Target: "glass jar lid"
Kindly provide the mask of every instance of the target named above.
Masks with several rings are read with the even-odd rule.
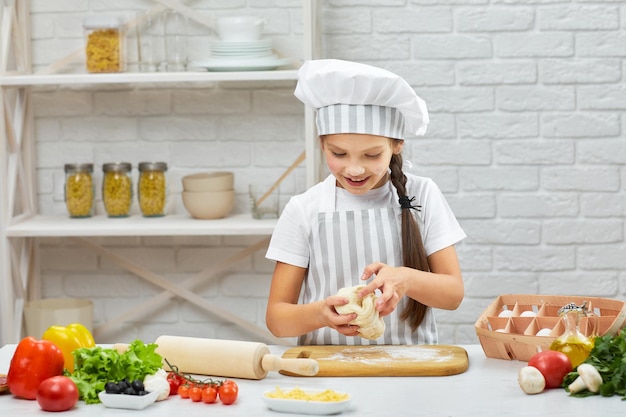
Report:
[[[166,162],[139,162],[138,167],[139,171],[166,171],[168,167]]]
[[[83,172],[87,171],[89,172],[93,172],[93,164],[91,163],[69,163],[64,165],[64,170],[66,173],[79,172]]]
[[[123,162],[118,162],[116,163],[106,163],[102,165],[103,172],[129,172],[133,169],[131,163]]]

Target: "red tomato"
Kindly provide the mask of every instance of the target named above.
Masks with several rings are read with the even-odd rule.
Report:
[[[38,386],[36,398],[42,410],[54,412],[65,411],[69,410],[74,407],[78,400],[79,394],[76,384],[70,378],[63,376],[55,376],[46,379]]]
[[[220,386],[218,391],[220,400],[223,404],[228,405],[232,404],[236,401],[238,394],[238,388],[237,384],[233,381],[227,380]]]
[[[184,376],[173,371],[169,371],[167,375],[167,379],[173,379],[179,381],[181,384],[186,381],[185,377]]]
[[[561,386],[563,379],[568,373],[572,371],[572,365],[570,360],[563,352],[548,350],[535,354],[528,362],[528,366],[532,366],[538,369],[544,377],[546,381],[546,388],[557,388]]]
[[[202,390],[202,400],[204,403],[211,404],[216,402],[218,391],[217,387],[213,385],[209,385]]]
[[[170,392],[169,390],[169,395],[174,395],[178,393],[178,390],[180,386],[180,382],[174,379],[167,379],[167,380],[169,384]]]
[[[186,384],[183,384],[178,387],[178,395],[182,398],[187,399],[185,398],[189,398],[190,394],[190,386]]]
[[[178,393],[178,389],[179,387],[182,383],[183,379],[178,375],[172,372],[170,372],[167,377],[167,381],[168,381],[170,387],[170,391],[169,395],[174,395]]]
[[[194,402],[200,402],[202,399],[202,390],[203,389],[198,386],[193,386],[189,391],[189,398]]]

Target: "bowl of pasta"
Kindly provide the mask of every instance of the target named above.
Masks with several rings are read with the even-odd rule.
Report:
[[[350,406],[351,400],[350,395],[344,392],[339,392],[331,389],[321,390],[310,390],[297,387],[288,390],[277,387],[271,391],[266,391],[263,395],[263,400],[270,409],[277,412],[292,413],[315,415],[324,415],[337,414],[343,412]]]

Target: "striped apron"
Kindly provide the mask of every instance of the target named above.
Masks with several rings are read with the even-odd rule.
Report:
[[[335,211],[335,179],[330,175],[323,183],[324,188],[320,202],[316,225],[313,225],[309,242],[310,248],[310,261],[301,302],[306,303],[320,300],[336,294],[340,288],[365,284],[359,279],[366,265],[379,261],[392,266],[402,266],[402,254],[400,230],[401,209],[394,207],[339,212]],[[437,332],[433,312],[429,309],[420,327],[412,334],[410,326],[399,318],[409,298],[404,297],[391,314],[384,317],[385,333],[374,342],[360,337],[345,336],[327,326],[299,337],[299,345],[357,345],[380,344],[437,344]]]

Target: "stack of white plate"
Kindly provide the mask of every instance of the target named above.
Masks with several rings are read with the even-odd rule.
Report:
[[[214,41],[211,45],[211,56],[208,60],[191,63],[193,66],[204,68],[210,71],[241,71],[272,70],[291,63],[291,59],[285,58],[281,58],[273,54],[272,41],[270,38],[264,38],[254,41]]]
[[[216,41],[211,44],[211,56],[217,59],[246,59],[272,56],[272,42],[270,38],[253,41]]]

